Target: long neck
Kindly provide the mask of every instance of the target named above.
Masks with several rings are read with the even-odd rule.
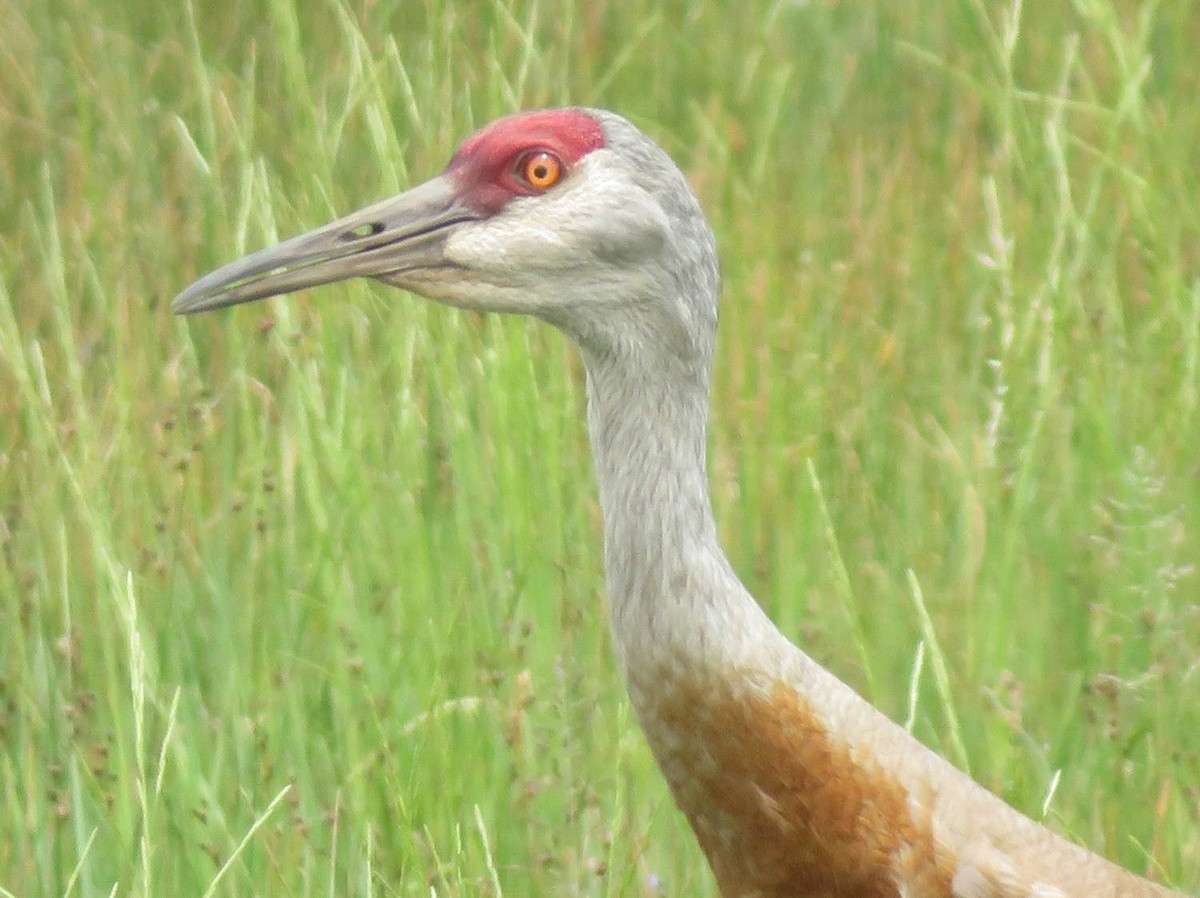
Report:
[[[588,423],[605,523],[606,572],[615,607],[643,597],[679,564],[686,551],[718,551],[705,471],[707,383],[699,380],[668,379],[660,371],[640,369],[612,360],[589,364]]]
[[[652,657],[661,656],[665,647],[704,652],[721,639],[728,639],[730,626],[744,632],[770,625],[736,578],[719,545],[708,493],[705,464],[708,372],[685,371],[685,367],[657,361],[595,357],[585,353],[588,371],[588,422],[605,525],[605,564],[614,637],[626,674],[632,677]]]

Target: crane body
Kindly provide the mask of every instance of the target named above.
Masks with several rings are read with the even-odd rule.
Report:
[[[368,276],[461,308],[536,315],[562,330],[580,349],[587,373],[588,425],[604,520],[605,562],[614,643],[637,717],[679,807],[687,817],[726,898],[1184,898],[1060,837],[1009,806],[907,733],[788,640],[744,588],[721,549],[709,499],[706,469],[707,415],[719,285],[714,239],[698,201],[667,154],[626,120],[607,111],[572,108],[526,113],[499,120],[462,144],[443,174],[399,196],[221,268],[181,292],[173,307],[185,315],[352,277]]]

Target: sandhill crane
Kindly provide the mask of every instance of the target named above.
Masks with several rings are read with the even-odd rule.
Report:
[[[1179,896],[1059,837],[1013,809],[908,734],[785,638],[742,585],[719,545],[706,482],[706,419],[718,300],[718,270],[713,236],[694,194],[667,154],[628,121],[608,111],[568,108],[523,113],[497,121],[462,143],[442,174],[404,193],[216,270],[183,291],[172,304],[176,313],[191,314],[353,277],[367,276],[464,309],[533,314],[562,330],[581,351],[587,373],[588,425],[604,520],[605,565],[615,646],[641,726],[679,806],[687,816],[725,898],[918,898],[1028,898]]]

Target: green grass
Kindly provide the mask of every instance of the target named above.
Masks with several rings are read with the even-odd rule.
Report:
[[[168,299],[204,270],[437,172],[459,139],[493,116],[527,106],[580,101],[618,109],[661,140],[690,175],[718,231],[726,280],[713,412],[711,480],[721,529],[734,564],[784,631],[891,715],[1025,812],[1135,870],[1200,891],[1200,423],[1200,103],[1200,18],[1187,1],[1084,0],[1055,5],[949,2],[710,4],[619,0],[564,9],[539,0],[182,4],[121,0],[0,0],[0,896],[714,895],[707,871],[639,736],[610,655],[579,364],[560,336],[530,322],[461,315],[374,285],[350,284],[183,322],[168,315]]]

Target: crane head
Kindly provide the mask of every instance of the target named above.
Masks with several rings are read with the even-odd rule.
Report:
[[[715,326],[716,263],[711,232],[685,179],[665,152],[624,119],[606,111],[565,108],[522,113],[495,121],[462,144],[441,174],[406,192],[212,271],[178,295],[171,306],[176,313],[193,314],[355,277],[370,277],[454,306],[478,310],[534,314],[556,324],[582,344],[607,344],[620,337],[612,323],[624,309],[673,341]]]

